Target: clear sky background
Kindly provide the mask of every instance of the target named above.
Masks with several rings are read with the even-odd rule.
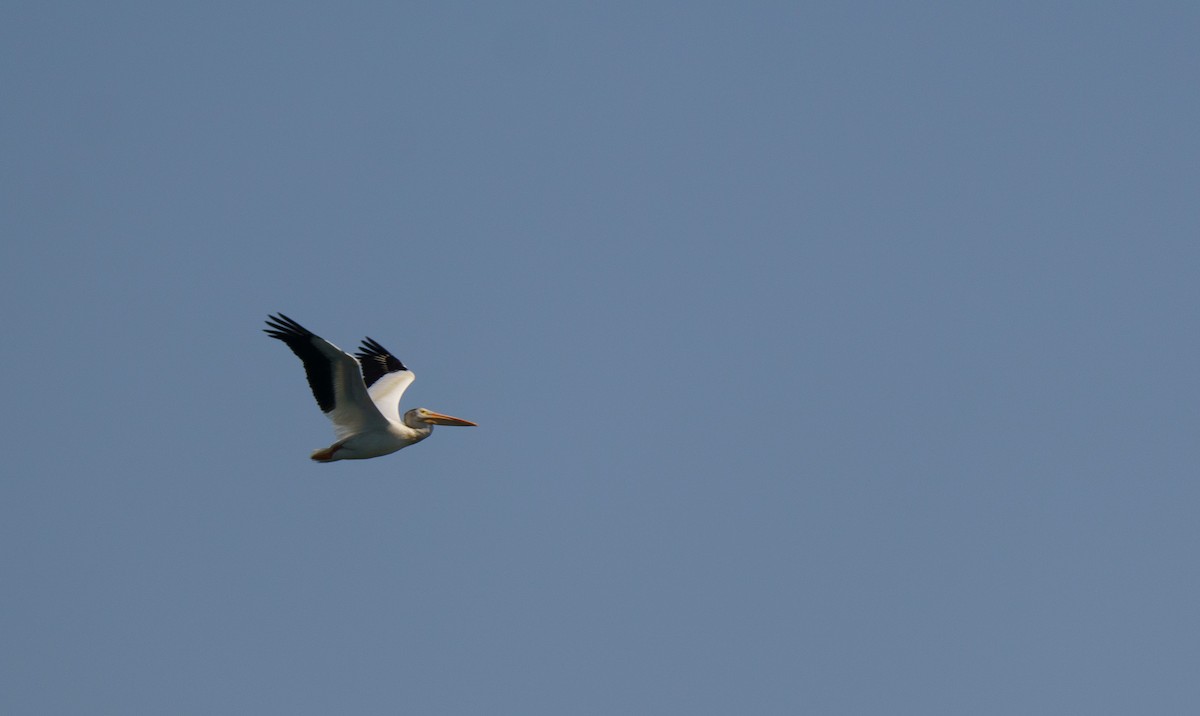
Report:
[[[1178,714],[1199,712],[1200,312],[1200,8],[1189,2],[834,3],[752,2],[267,3],[15,2],[0,11],[4,458],[1,501],[0,710],[7,714]],[[404,401],[478,421],[381,460],[315,465],[307,455],[332,441],[295,357],[259,329],[279,310],[346,349],[371,334],[418,374]]]

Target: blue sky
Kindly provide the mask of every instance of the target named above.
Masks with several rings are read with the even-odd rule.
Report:
[[[1200,11],[1189,3],[350,3],[37,3],[10,3],[0,20],[2,271],[7,439],[0,508],[4,578],[0,619],[0,707],[5,713],[508,714],[1065,714],[1191,713],[1200,707],[1197,548],[1200,326],[1200,100],[1196,92]],[[316,466],[306,456],[331,440],[293,355],[259,331],[268,312],[283,311],[345,349],[371,334],[418,374],[404,401],[478,421],[384,459]]]

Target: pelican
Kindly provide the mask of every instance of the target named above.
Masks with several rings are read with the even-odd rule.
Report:
[[[347,459],[366,459],[389,454],[428,438],[434,425],[477,426],[473,422],[434,412],[424,408],[411,409],[399,416],[399,400],[415,376],[404,364],[376,341],[367,336],[353,357],[281,313],[268,316],[266,334],[285,343],[303,362],[308,382],[319,407],[333,424],[336,442],[311,454],[311,460],[324,463]]]

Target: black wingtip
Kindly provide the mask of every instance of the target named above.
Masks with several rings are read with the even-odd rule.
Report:
[[[286,342],[298,338],[304,338],[314,335],[313,333],[294,320],[280,312],[276,314],[270,314],[266,323],[268,327],[262,330],[270,336]]]
[[[317,344],[324,342],[297,322],[284,314],[278,313],[270,316],[266,323],[268,328],[262,330],[270,336],[285,343],[303,362],[310,387],[319,406],[323,412],[328,413],[336,408],[336,396],[333,384],[333,375],[329,357],[323,355]]]
[[[387,349],[369,336],[364,338],[355,354],[360,361],[369,360],[378,362],[386,366],[389,373],[400,370],[407,370],[406,366]]]
[[[364,381],[368,387],[372,386],[375,382],[385,375],[396,372],[408,370],[406,366],[388,350],[372,338],[366,337],[362,342],[355,355],[359,362],[362,370]]]

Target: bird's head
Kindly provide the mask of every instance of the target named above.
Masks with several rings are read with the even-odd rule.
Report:
[[[407,411],[404,416],[404,422],[413,427],[428,425],[465,426],[477,426],[476,423],[458,418],[434,412],[425,408],[416,408]]]

